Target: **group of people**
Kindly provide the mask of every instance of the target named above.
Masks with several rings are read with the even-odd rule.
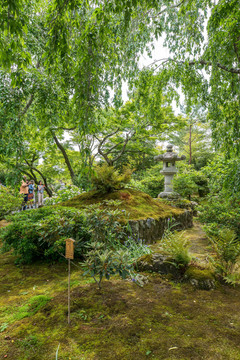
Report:
[[[23,210],[26,210],[28,205],[29,207],[30,208],[39,207],[43,205],[43,199],[44,187],[45,185],[41,182],[43,181],[39,181],[38,185],[35,185],[35,184],[33,180],[27,180],[27,176],[23,176],[23,177],[20,189],[20,194],[24,194],[24,199]]]

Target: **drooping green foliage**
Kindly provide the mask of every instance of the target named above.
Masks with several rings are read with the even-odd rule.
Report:
[[[11,69],[10,77],[15,85],[22,87],[26,82],[26,74],[30,84],[27,99],[25,95],[25,106],[33,102],[33,97],[49,102],[45,92],[52,89],[47,83],[53,84],[57,75],[57,93],[62,92],[61,102],[57,101],[57,109],[61,103],[68,103],[70,94],[71,113],[76,115],[75,119],[84,127],[91,124],[94,108],[105,101],[109,97],[108,84],[116,89],[114,102],[120,104],[119,94],[122,79],[130,78],[137,70],[137,60],[145,48],[151,55],[151,40],[165,35],[165,44],[173,55],[166,59],[154,59],[153,63],[157,66],[156,87],[150,99],[157,99],[158,89],[164,87],[170,96],[176,95],[174,84],[180,86],[188,101],[188,108],[197,103],[207,107],[216,146],[221,147],[229,152],[238,152],[239,144],[239,67],[239,4],[238,0],[216,2],[212,0],[181,1],[177,3],[173,0],[149,1],[122,1],[116,0],[99,2],[75,1],[68,2],[60,1],[44,2],[10,0],[3,3],[1,11],[1,61],[5,68]],[[46,80],[46,87],[42,86],[44,92],[40,94],[36,79],[40,76]],[[150,101],[149,106],[150,113],[156,110]],[[50,77],[44,75],[45,69]],[[26,18],[26,8],[29,14]],[[26,69],[30,70],[27,76]],[[220,132],[218,126],[221,122]],[[66,109],[65,114],[70,114]]]
[[[240,190],[240,169],[239,158],[237,157],[230,159],[226,159],[222,154],[216,154],[214,158],[208,165],[208,166],[204,168],[204,172],[209,179],[209,184],[210,190],[214,193],[224,193],[226,197],[231,198],[238,197]]]
[[[34,173],[36,177],[41,171],[41,179],[45,184],[50,196],[52,194],[45,182],[51,180],[40,168],[39,163],[42,156],[52,157],[55,145],[61,152],[73,183],[76,183],[78,168],[71,160],[68,147],[61,143],[65,136],[64,131],[76,131],[78,136],[87,130],[91,132],[95,119],[96,110],[109,103],[110,94],[108,89],[112,88],[114,92],[114,104],[120,105],[119,91],[121,87],[122,79],[131,76],[137,70],[137,64],[135,60],[148,40],[140,36],[135,46],[135,36],[139,29],[133,33],[128,26],[123,25],[130,23],[130,19],[125,19],[120,9],[115,9],[115,5],[106,3],[106,9],[100,2],[90,3],[84,1],[62,2],[29,1],[26,3],[18,1],[6,1],[3,7],[2,25],[6,31],[1,34],[1,41],[9,42],[13,55],[8,57],[8,62],[3,62],[0,77],[0,88],[1,92],[0,107],[0,149],[1,161],[12,167],[17,166],[21,172]],[[12,17],[27,13],[30,15],[21,23],[22,27],[14,30],[11,26]],[[1,56],[6,56],[6,46],[1,48]],[[23,62],[21,58],[22,54],[27,54],[28,61]]]
[[[229,153],[239,153],[239,95],[240,53],[240,36],[239,23],[240,11],[238,0],[226,1],[197,0],[195,1],[181,1],[173,7],[170,1],[163,17],[158,20],[166,36],[165,43],[171,54],[168,59],[155,59],[154,63],[162,78],[167,79],[167,88],[172,94],[172,84],[180,85],[187,101],[187,109],[189,113],[195,104],[200,104],[208,110],[208,117],[210,121],[215,146]]]

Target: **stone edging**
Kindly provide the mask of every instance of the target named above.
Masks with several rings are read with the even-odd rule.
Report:
[[[155,218],[150,218],[138,220],[129,220],[129,224],[132,230],[134,236],[145,241],[145,243],[154,243],[158,239],[159,239],[163,236],[164,232],[169,226],[169,216],[164,218],[154,219]],[[174,227],[175,230],[181,230],[193,227],[193,212],[189,210],[185,210],[180,214],[172,217],[172,224],[177,223]]]

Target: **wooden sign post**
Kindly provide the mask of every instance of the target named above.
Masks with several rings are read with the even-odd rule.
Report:
[[[70,260],[74,258],[74,242],[76,241],[70,238],[69,239],[65,239],[66,243],[66,247],[65,258],[68,259],[68,324],[70,324]]]

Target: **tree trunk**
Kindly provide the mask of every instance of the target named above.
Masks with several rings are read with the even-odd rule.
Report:
[[[192,125],[190,125],[189,130],[189,164],[191,164],[192,160]]]
[[[55,134],[53,134],[53,137],[56,144],[59,149],[62,153],[66,164],[70,174],[72,181],[73,185],[75,182],[75,174],[71,165],[70,161],[66,152],[63,146],[59,141]]]

